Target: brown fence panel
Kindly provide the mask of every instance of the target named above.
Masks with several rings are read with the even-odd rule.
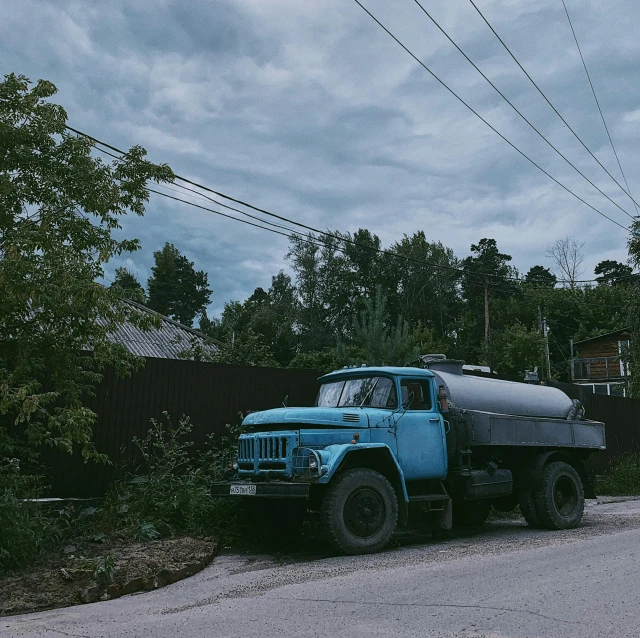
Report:
[[[640,454],[640,400],[593,394],[590,399],[590,407],[588,418],[605,423],[607,450],[593,454],[593,466],[598,473],[607,469],[621,456],[625,454]]]
[[[193,427],[191,437],[197,449],[204,444],[208,435],[221,436],[226,432],[226,424],[239,422],[239,413],[278,407],[288,395],[288,405],[312,405],[316,394],[318,373],[314,371],[268,368],[177,360],[148,359],[144,368],[126,379],[119,379],[112,370],[107,370],[102,381],[96,388],[95,396],[87,399],[86,405],[98,414],[94,435],[97,451],[107,454],[116,466],[84,463],[79,454],[70,455],[55,451],[45,452],[45,463],[48,467],[47,482],[51,486],[50,495],[64,497],[88,497],[101,495],[113,479],[117,466],[131,449],[131,442],[134,437],[143,438],[147,432],[151,418],[161,419],[164,411],[170,414],[174,424],[183,415],[189,416]]]

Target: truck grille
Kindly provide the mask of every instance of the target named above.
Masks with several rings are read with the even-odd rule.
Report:
[[[258,458],[259,462],[266,461],[280,461],[286,459],[287,443],[287,437],[281,436],[271,436],[267,437],[258,437],[258,443],[259,449]]]
[[[263,435],[241,435],[238,444],[238,466],[241,471],[249,472],[262,471],[287,470],[287,454],[296,446],[297,436],[290,434],[265,434]]]

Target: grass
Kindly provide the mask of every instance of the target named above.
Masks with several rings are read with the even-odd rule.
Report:
[[[640,495],[640,455],[629,454],[622,457],[614,464],[612,468],[598,479],[596,487],[596,492],[601,495],[620,496],[636,496]]]

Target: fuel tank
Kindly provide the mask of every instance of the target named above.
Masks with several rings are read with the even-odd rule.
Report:
[[[423,365],[434,373],[438,385],[444,385],[448,397],[458,408],[503,414],[537,417],[567,419],[574,408],[573,401],[563,392],[557,388],[486,378],[463,374],[462,361],[445,359],[432,360],[426,355],[423,359]]]

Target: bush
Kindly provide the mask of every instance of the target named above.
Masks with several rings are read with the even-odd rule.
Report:
[[[621,495],[640,495],[640,455],[629,454],[620,458],[611,469],[598,480],[597,485],[597,491],[599,494],[616,496]]]
[[[24,566],[61,537],[62,529],[59,521],[42,513],[39,507],[29,500],[41,495],[41,487],[38,477],[22,474],[18,459],[0,459],[0,574],[6,571]]]
[[[192,428],[187,417],[183,417],[175,428],[169,417],[165,412],[164,422],[153,420],[145,439],[133,439],[139,453],[137,462],[127,473],[125,477],[115,482],[96,518],[96,530],[121,540],[149,540],[181,534],[228,536],[235,525],[234,507],[213,499],[210,494],[211,482],[221,477],[220,466],[232,445],[235,451],[234,435],[225,439],[221,448],[212,445],[204,455],[196,456],[189,454],[193,443],[187,440]]]

